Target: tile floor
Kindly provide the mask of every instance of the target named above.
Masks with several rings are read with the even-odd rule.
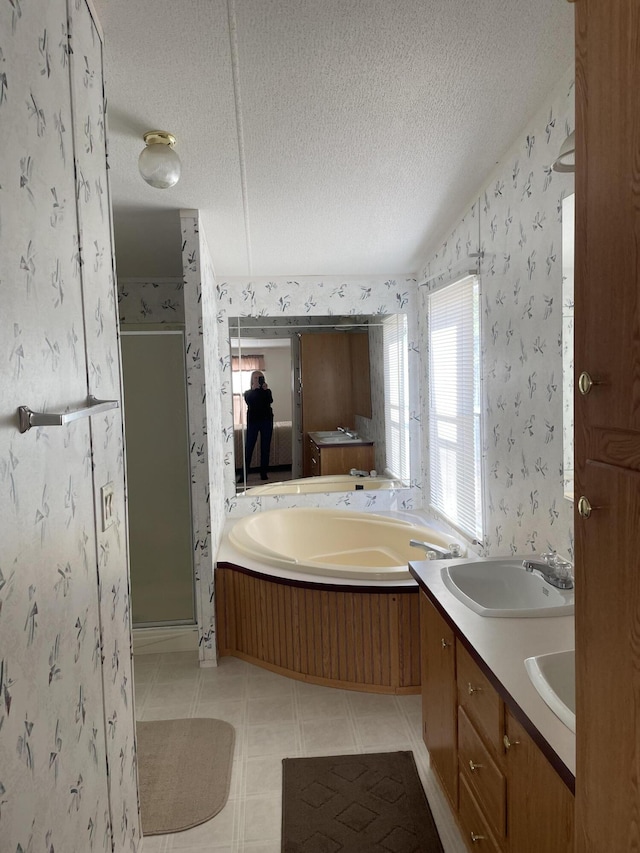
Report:
[[[391,696],[344,691],[312,685],[279,676],[235,658],[222,658],[216,668],[199,668],[196,653],[173,653],[157,655],[140,655],[135,658],[136,715],[139,720],[209,716],[229,721],[235,727],[236,737],[230,796],[224,809],[210,821],[187,831],[165,836],[154,836],[144,839],[143,853],[207,853],[281,853],[281,758],[288,757],[412,749],[440,833],[445,853],[462,853],[466,849],[429,768],[428,755],[421,739],[420,696]]]

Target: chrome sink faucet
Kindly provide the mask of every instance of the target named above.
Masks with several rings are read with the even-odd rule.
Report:
[[[538,571],[549,584],[560,589],[572,589],[574,585],[572,574],[572,564],[553,553],[540,554],[540,559],[525,559],[522,564],[523,568],[528,572]]]
[[[461,551],[460,546],[456,543],[450,544],[447,549],[435,544],[425,541],[410,539],[410,546],[423,548],[428,558],[435,559],[453,559],[461,556]]]
[[[337,426],[337,431],[344,433],[348,437],[354,439],[358,439],[358,433],[354,430],[349,429],[351,428],[345,428],[341,426]]]

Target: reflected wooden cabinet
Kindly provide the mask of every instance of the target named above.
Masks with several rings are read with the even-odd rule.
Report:
[[[312,439],[308,437],[309,476],[314,476],[338,474],[348,474],[352,468],[369,472],[374,468],[375,460],[375,448],[373,443],[353,445],[334,445],[328,446],[316,444]],[[354,478],[354,487],[358,480]]]
[[[354,428],[356,415],[371,418],[371,396],[368,333],[324,332],[300,334],[300,341],[302,433],[305,437],[310,432],[321,430],[334,430],[339,426]],[[313,476],[309,443],[305,438],[303,465],[304,476]],[[346,473],[342,466],[338,471],[322,471],[322,473]],[[346,468],[356,467],[365,469],[363,465],[353,463]],[[374,467],[371,461],[366,471]]]

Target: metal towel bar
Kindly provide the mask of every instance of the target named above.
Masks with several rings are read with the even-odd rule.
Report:
[[[26,406],[18,406],[19,422],[19,428],[21,433],[27,432],[31,427],[46,426],[60,426],[76,420],[116,408],[120,405],[118,400],[100,400],[89,394],[88,399],[88,405],[80,409],[63,413],[47,413],[35,412]]]

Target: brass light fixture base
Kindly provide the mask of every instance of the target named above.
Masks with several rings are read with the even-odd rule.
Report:
[[[143,137],[145,144],[149,145],[154,144],[162,144],[167,145],[173,148],[176,143],[176,137],[172,134],[168,132],[159,130],[154,130],[145,133]]]

